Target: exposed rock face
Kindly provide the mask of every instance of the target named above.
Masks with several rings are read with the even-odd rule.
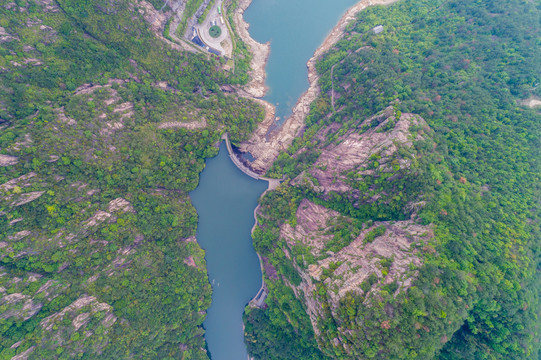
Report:
[[[162,123],[157,126],[158,129],[170,129],[185,128],[190,130],[199,129],[205,128],[207,125],[205,118],[201,121],[183,122],[178,121],[174,121]]]
[[[24,192],[24,189],[31,186],[39,180],[34,179],[30,181],[28,181],[36,176],[35,172],[31,172],[0,185],[0,204],[1,204],[7,207],[18,207],[31,202],[41,197],[46,191],[38,191]],[[5,215],[6,211],[0,211],[0,216]]]
[[[251,165],[254,170],[264,172],[268,170],[280,152],[286,149],[304,128],[304,121],[310,110],[310,105],[319,96],[320,90],[318,83],[319,77],[315,68],[316,63],[319,57],[330,49],[343,37],[347,24],[353,20],[356,14],[369,6],[376,5],[390,5],[397,0],[373,0],[369,1],[362,1],[347,10],[338,23],[332,30],[321,45],[307,63],[309,87],[301,96],[294,107],[292,114],[277,131],[269,134],[269,130],[275,121],[261,123],[258,129],[249,140],[241,144],[239,149],[244,152],[249,152],[256,158]],[[252,82],[258,84],[262,81],[253,74],[263,74],[261,90],[252,96],[259,97],[264,95],[264,66],[267,58],[261,55],[259,60],[255,55],[251,65],[253,71]],[[243,32],[247,27],[241,17],[238,21],[241,26],[237,25],[238,31],[251,48],[252,53],[258,54],[262,50],[257,48],[258,43],[251,44],[249,34],[243,36]],[[248,6],[251,0],[242,0],[239,5],[240,14],[244,13],[244,6]],[[262,64],[263,72],[258,71]]]
[[[18,160],[18,158],[14,156],[12,156],[0,154],[0,166],[9,166],[17,164]]]
[[[342,264],[334,271],[332,276],[323,281],[329,288],[329,295],[335,305],[347,292],[362,293],[360,285],[373,273],[383,280],[383,285],[398,281],[400,287],[408,288],[413,279],[409,277],[404,277],[408,270],[410,264],[421,266],[420,260],[415,255],[415,251],[409,248],[423,236],[427,236],[430,232],[427,227],[415,224],[410,221],[400,221],[395,223],[385,222],[379,222],[363,231],[351,244],[313,265],[309,267],[309,275],[317,280],[321,280],[321,276],[324,269],[329,269],[331,264]],[[372,242],[367,243],[366,235],[380,226],[385,226],[385,234],[375,238]],[[382,258],[393,259],[388,275],[383,273],[380,264]]]
[[[249,165],[256,171],[265,173],[270,167],[280,152],[286,150],[301,129],[302,122],[294,121],[286,121],[279,130],[268,133],[270,128],[275,124],[274,106],[270,104],[265,106],[266,110],[266,115],[265,120],[259,126],[248,141],[242,142],[239,146],[240,152],[248,152],[252,154],[255,160]],[[303,106],[308,110],[311,102],[307,102],[296,106]]]
[[[40,274],[32,273],[26,273],[23,277],[11,276],[13,274],[6,273],[4,268],[0,267],[0,319],[10,319],[16,321],[26,321],[38,313],[42,308],[45,302],[50,302],[61,292],[66,288],[57,281],[51,280],[45,281]],[[10,289],[15,292],[10,293],[5,289]]]
[[[82,225],[85,228],[95,226],[105,221],[111,217],[110,213],[104,211],[98,210],[91,218],[83,222]]]
[[[531,97],[527,99],[520,102],[523,105],[530,107],[530,108],[541,107],[541,99],[535,97]]]
[[[38,0],[40,1],[36,1],[41,5],[44,12],[53,13],[59,12],[61,10],[60,9],[54,0]]]
[[[400,147],[411,147],[413,140],[418,139],[419,135],[410,128],[415,126],[424,128],[428,130],[428,125],[421,117],[413,114],[402,114],[397,121],[391,106],[381,114],[367,119],[356,127],[350,130],[338,140],[338,144],[332,144],[324,148],[319,158],[310,171],[311,175],[316,178],[325,194],[331,191],[342,193],[352,190],[350,186],[346,184],[346,174],[353,170],[358,171],[362,174],[367,175],[372,171],[367,169],[372,156],[377,155],[382,172],[391,169],[389,163],[392,156]],[[401,168],[407,168],[411,165],[409,159],[399,158],[396,163]],[[371,127],[359,135],[359,131],[364,127]],[[379,123],[374,128],[370,125],[374,123]],[[392,127],[391,131],[384,131],[388,127]]]
[[[281,236],[286,239],[289,245],[293,246],[299,241],[304,245],[310,247],[312,252],[315,256],[319,256],[326,243],[332,239],[333,235],[329,233],[330,227],[329,221],[340,216],[338,212],[331,210],[307,200],[303,198],[296,212],[297,224],[294,228],[290,224],[285,224],[281,229]]]
[[[243,88],[251,97],[260,98],[264,96],[267,90],[265,83],[265,67],[270,51],[270,43],[262,44],[252,39],[248,31],[249,25],[243,18],[244,11],[246,10],[251,3],[251,0],[240,0],[238,5],[234,13],[234,22],[236,30],[240,37],[248,46],[253,57],[250,63],[250,82]]]
[[[132,206],[130,202],[122,198],[117,198],[117,199],[110,201],[108,205],[108,211],[111,212],[116,212],[120,211],[127,212],[134,212],[133,206]]]
[[[152,32],[156,34],[156,35],[160,37],[168,17],[167,15],[162,12],[157,11],[152,4],[147,1],[142,0],[138,2],[139,7],[138,12],[143,15],[144,19],[150,24]]]
[[[59,312],[52,315],[42,320],[40,324],[45,330],[51,331],[55,323],[63,320],[66,315],[71,314],[75,314],[82,309],[88,307],[91,312],[101,312],[112,313],[112,307],[105,303],[99,303],[95,297],[86,295],[79,298],[71,304]],[[81,322],[83,321],[82,317],[76,316],[74,319],[74,326],[78,328],[82,326]],[[102,320],[103,325],[107,327],[112,325],[116,320],[114,314],[112,319],[106,323]]]
[[[414,143],[423,140],[429,141],[432,131],[420,116],[413,114],[402,114],[391,105],[384,111],[360,121],[346,129],[335,123],[321,129],[313,138],[319,142],[315,163],[291,181],[288,185],[311,190],[300,203],[296,211],[294,220],[280,226],[280,237],[287,245],[282,250],[301,278],[300,285],[295,285],[283,279],[305,305],[316,335],[323,341],[329,334],[320,333],[321,320],[332,316],[338,325],[343,321],[343,302],[354,298],[370,307],[373,300],[387,295],[394,296],[410,287],[417,276],[417,269],[422,265],[417,245],[434,237],[432,227],[415,223],[414,215],[410,220],[365,222],[343,215],[336,211],[309,200],[314,194],[319,200],[332,199],[329,193],[336,193],[342,195],[342,201],[349,202],[355,207],[381,199],[384,203],[394,195],[381,192],[378,187],[371,187],[374,179],[408,178],[414,174],[417,168],[418,150]],[[347,334],[339,332],[338,337],[329,340],[336,345],[348,349]],[[408,208],[423,206],[417,197],[412,195]],[[301,149],[294,156],[302,154],[307,149]]]
[[[10,42],[11,41],[15,40],[19,40],[17,37],[13,36],[6,31],[5,28],[1,27],[0,28],[0,43]]]
[[[32,172],[30,172],[26,174],[14,179],[10,180],[4,184],[0,185],[0,191],[5,192],[7,192],[16,189],[16,187],[22,188],[31,186],[31,182],[28,182],[28,180],[36,176],[36,173]]]
[[[363,229],[355,239],[335,253],[326,249],[327,244],[333,239],[333,222],[339,219],[346,222],[351,220],[340,215],[335,211],[313,203],[305,199],[300,204],[296,213],[297,224],[294,228],[288,224],[282,225],[280,233],[291,249],[297,246],[308,247],[315,260],[311,263],[305,263],[304,269],[296,267],[302,279],[301,285],[293,289],[303,291],[307,309],[316,333],[318,318],[324,316],[315,283],[322,281],[333,312],[337,310],[340,300],[349,293],[364,295],[377,290],[386,284],[397,282],[397,291],[410,287],[415,277],[415,270],[410,270],[410,264],[417,268],[421,263],[412,245],[418,242],[421,238],[430,239],[433,235],[431,227],[416,224],[412,221],[378,222]],[[374,284],[364,285],[372,274],[377,280]],[[374,232],[379,228],[382,234],[372,239]]]
[[[110,105],[116,101],[120,99],[116,90],[111,88],[113,84],[122,84],[127,82],[121,79],[110,79],[106,85],[92,84],[84,84],[79,87],[74,91],[74,95],[83,95],[92,93],[97,90],[103,88],[108,88],[111,94],[111,99],[115,99],[112,101],[107,103],[107,105]]]
[[[33,201],[37,199],[42,196],[45,192],[46,191],[36,191],[27,193],[19,195],[19,198],[12,203],[12,206],[20,206]]]
[[[20,354],[17,355],[11,358],[11,360],[26,360],[30,354],[34,351],[35,347],[36,346],[32,346]]]
[[[0,298],[0,307],[7,309],[0,314],[0,319],[5,319],[14,318],[17,320],[27,320],[33,316],[42,308],[43,304],[39,302],[32,300],[29,295],[25,295],[18,293],[12,293],[14,294],[7,295]]]

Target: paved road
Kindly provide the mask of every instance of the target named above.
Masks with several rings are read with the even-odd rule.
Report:
[[[218,14],[218,10],[222,5],[222,0],[217,0],[214,5],[209,12],[205,20],[202,24],[196,26],[199,35],[201,39],[204,43],[213,48],[217,50],[223,55],[231,57],[232,48],[231,41],[228,30],[226,25],[221,22],[222,15]],[[220,27],[222,31],[221,35],[217,38],[212,38],[209,33],[209,30],[213,23]],[[221,45],[223,41],[227,42],[225,48]]]

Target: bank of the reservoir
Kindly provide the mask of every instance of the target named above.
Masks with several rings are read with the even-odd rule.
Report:
[[[251,232],[254,221],[253,210],[257,205],[257,200],[267,187],[267,182],[253,179],[241,172],[229,158],[225,143],[221,144],[218,156],[207,160],[205,170],[201,173],[199,186],[190,195],[199,215],[199,222],[196,236],[199,243],[206,252],[206,260],[209,279],[213,288],[212,300],[204,325],[206,331],[205,337],[213,360],[238,360],[247,358],[242,327],[242,316],[245,306],[260,290],[262,276],[258,257],[252,245]]]
[[[231,147],[222,142],[219,155],[215,158],[207,160],[207,166],[201,175],[199,187],[190,194],[199,215],[198,241],[205,250],[209,277],[213,289],[212,302],[204,324],[206,331],[205,335],[212,360],[247,359],[242,320],[242,314],[245,306],[252,298],[255,306],[263,304],[266,290],[262,284],[261,262],[253,248],[251,234],[258,199],[267,186],[267,182],[258,180],[273,162],[280,150],[287,148],[302,127],[310,105],[319,93],[315,64],[317,57],[330,48],[342,35],[346,25],[358,11],[371,4],[387,4],[395,0],[374,0],[367,3],[359,3],[346,13],[308,62],[308,74],[303,70],[303,76],[309,76],[308,88],[298,100],[292,114],[280,129],[267,137],[268,130],[274,121],[274,106],[261,99],[255,99],[265,105],[267,114],[264,121],[249,141],[241,144],[241,150],[251,152],[255,158],[251,169],[243,165],[235,156]],[[241,0],[235,16],[236,28],[252,50],[259,49],[252,63],[252,82],[240,93],[250,97],[264,96],[266,90],[264,83],[264,69],[268,54],[268,45],[259,45],[249,36],[246,23],[242,23],[242,14],[251,1]],[[301,0],[305,7],[319,6],[312,1]],[[327,29],[323,29],[318,41],[327,33]],[[266,178],[273,187],[279,183]],[[288,2],[288,0],[274,0],[273,2]]]
[[[310,105],[319,94],[318,77],[315,67],[315,63],[320,56],[327,51],[341,38],[348,23],[353,20],[357,13],[369,6],[376,5],[389,5],[397,0],[373,0],[357,2],[353,1],[340,3],[326,0],[317,0],[326,4],[331,3],[335,6],[341,4],[343,8],[337,8],[339,15],[334,16],[332,11],[326,11],[328,15],[338,17],[343,14],[337,24],[332,29],[333,24],[323,31],[322,35],[318,36],[317,48],[306,63],[306,57],[302,62],[302,71],[305,87],[298,91],[299,98],[296,102],[292,112],[278,130],[268,133],[275,121],[275,116],[267,116],[248,141],[243,142],[239,148],[242,152],[250,152],[255,159],[251,165],[253,169],[261,171],[268,170],[280,152],[286,149],[301,131],[306,117],[310,109]],[[281,28],[286,33],[290,42],[296,44],[303,40],[306,34]],[[297,2],[307,9],[317,8],[318,2],[305,0]],[[280,7],[281,1],[287,6],[288,2],[284,0],[269,1],[272,6]],[[255,28],[258,20],[250,17],[249,21],[253,23],[251,29]],[[279,57],[273,47],[269,61],[269,67],[273,55]],[[263,0],[254,0],[253,5],[265,3]],[[274,109],[274,105],[269,103],[266,109],[268,114],[270,107]],[[271,16],[263,11],[262,18]],[[345,9],[352,3],[353,5],[344,13]],[[271,45],[274,45],[275,40],[271,40]],[[295,19],[303,19],[297,15]],[[269,78],[273,74],[269,73]],[[272,84],[272,80],[267,81]],[[299,35],[301,38],[294,37]]]
[[[265,83],[266,75],[265,69],[270,52],[270,42],[262,43],[258,42],[252,38],[248,30],[250,26],[244,19],[244,14],[246,10],[251,4],[253,0],[239,0],[237,6],[234,10],[233,16],[235,28],[242,41],[247,45],[252,57],[250,64],[250,69],[249,73],[250,79],[248,83],[242,89],[247,95],[256,98],[263,98],[268,90]],[[272,111],[274,115],[274,109],[272,108]],[[269,109],[266,109],[268,114]]]

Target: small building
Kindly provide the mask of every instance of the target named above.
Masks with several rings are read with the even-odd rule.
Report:
[[[375,26],[372,30],[373,30],[375,34],[378,34],[382,32],[384,28],[383,25],[379,25]]]

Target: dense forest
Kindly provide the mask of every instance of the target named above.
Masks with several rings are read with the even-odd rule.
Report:
[[[321,96],[313,103],[302,133],[274,164],[268,175],[287,178],[282,185],[261,198],[253,244],[263,260],[268,296],[265,309],[247,308],[244,318],[247,349],[257,359],[540,359],[541,233],[540,229],[541,109],[528,107],[526,100],[541,99],[541,2],[537,0],[402,0],[389,7],[368,7],[348,26],[344,38],[317,61]],[[237,36],[234,73],[223,70],[224,59],[177,50],[156,37],[167,37],[167,28],[157,31],[149,23],[148,12],[162,7],[161,0],[0,0],[0,358],[57,359],[208,359],[202,328],[211,293],[203,251],[194,239],[198,218],[187,194],[196,187],[205,159],[216,155],[221,135],[227,130],[234,142],[245,140],[263,118],[263,110],[253,102],[221,91],[221,86],[246,82],[250,53]],[[186,14],[194,13],[202,0],[188,0]],[[372,30],[382,24],[381,34]]]
[[[146,8],[139,1],[0,0],[0,359],[10,359],[17,355],[30,359],[125,359],[207,359],[202,325],[210,300],[211,287],[208,281],[204,254],[194,238],[198,217],[187,193],[195,188],[206,158],[216,155],[221,135],[226,131],[237,141],[248,135],[263,116],[262,109],[251,101],[222,93],[219,86],[230,83],[231,74],[221,70],[223,62],[217,58],[177,51],[157,39],[145,19]]]
[[[541,97],[541,2],[516,0],[443,1],[405,0],[388,7],[370,7],[348,26],[345,37],[317,62],[321,95],[313,104],[302,133],[275,163],[269,175],[287,174],[290,180],[263,198],[258,214],[259,225],[254,234],[255,248],[267,262],[265,278],[270,290],[266,309],[248,309],[245,318],[247,345],[255,359],[541,359],[540,344],[541,234],[540,230],[541,116],[539,108],[527,108],[523,100]],[[388,145],[372,144],[374,151],[358,164],[341,169],[338,165],[358,159],[372,138],[382,139]],[[391,255],[382,255],[386,241],[404,244]],[[360,146],[349,154],[339,152],[352,144]],[[413,228],[426,230],[416,233],[408,232]],[[372,30],[382,24],[382,33]]]

